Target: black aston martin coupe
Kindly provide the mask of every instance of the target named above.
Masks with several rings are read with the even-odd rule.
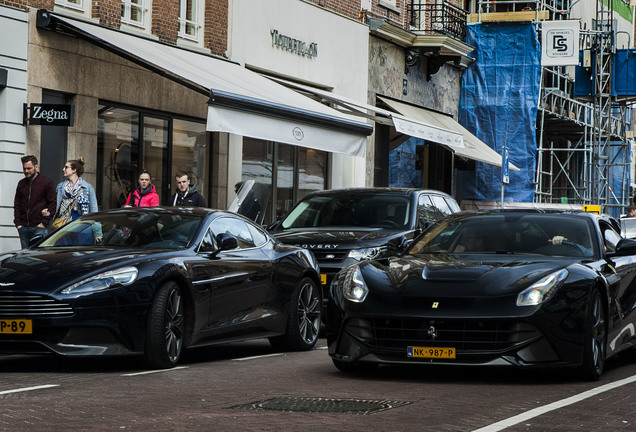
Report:
[[[368,369],[379,364],[412,364],[513,365],[523,367],[577,366],[585,378],[597,379],[602,375],[605,359],[636,344],[636,241],[621,238],[616,221],[604,216],[582,212],[502,211],[463,212],[449,216],[425,232],[398,256],[379,261],[365,261],[342,270],[331,284],[327,312],[327,333],[329,352],[336,367],[344,371]]]
[[[267,336],[275,349],[306,350],[313,348],[318,337],[322,301],[318,266],[313,255],[304,249],[281,244],[261,228],[241,216],[229,212],[192,208],[165,208],[156,207],[111,210],[84,216],[51,233],[28,249],[0,255],[0,353],[54,353],[69,356],[92,356],[142,353],[149,368],[167,368],[176,365],[184,348]]]

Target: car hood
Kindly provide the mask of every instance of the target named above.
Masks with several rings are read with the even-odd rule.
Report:
[[[80,280],[90,275],[115,267],[133,264],[143,257],[148,258],[148,251],[143,252],[130,250],[114,249],[98,249],[56,248],[54,249],[44,249],[24,250],[2,256],[0,263],[0,291],[25,291],[46,294]]]
[[[505,259],[497,259],[496,255],[483,259],[446,259],[440,256],[430,257],[394,257],[389,259],[387,265],[376,262],[369,262],[362,266],[363,276],[371,289],[381,291],[398,291],[402,293],[410,292],[416,296],[423,293],[427,296],[462,297],[488,297],[515,294],[548,274],[575,264],[572,259],[557,259],[550,257],[511,257],[506,254]]]
[[[319,245],[328,245],[335,249],[340,248],[369,247],[385,245],[390,239],[408,234],[406,232],[376,228],[341,227],[332,227],[328,228],[301,228],[270,232],[273,236],[283,243],[291,244],[311,249]]]

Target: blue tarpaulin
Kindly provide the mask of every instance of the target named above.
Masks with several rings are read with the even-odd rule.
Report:
[[[504,189],[504,201],[532,202],[534,195],[534,173],[536,165],[536,123],[538,102],[540,90],[541,52],[536,30],[533,24],[478,24],[468,26],[466,43],[476,48],[471,55],[475,60],[463,73],[458,121],[471,132],[501,155],[504,144],[508,146],[510,161],[521,171],[510,171],[509,182]],[[477,161],[475,171],[458,171],[456,198],[461,199],[496,201],[501,200],[501,169]]]

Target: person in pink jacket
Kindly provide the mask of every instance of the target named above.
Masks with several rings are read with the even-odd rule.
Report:
[[[160,202],[160,198],[156,191],[154,186],[151,182],[151,175],[145,168],[140,174],[138,179],[139,187],[129,194],[124,207],[150,207],[159,206]]]

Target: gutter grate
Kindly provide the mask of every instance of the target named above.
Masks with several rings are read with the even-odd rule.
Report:
[[[255,410],[265,411],[269,410],[274,411],[305,412],[322,412],[367,415],[410,404],[411,402],[400,401],[378,400],[335,399],[323,398],[290,397],[279,397],[231,407],[232,409]]]

